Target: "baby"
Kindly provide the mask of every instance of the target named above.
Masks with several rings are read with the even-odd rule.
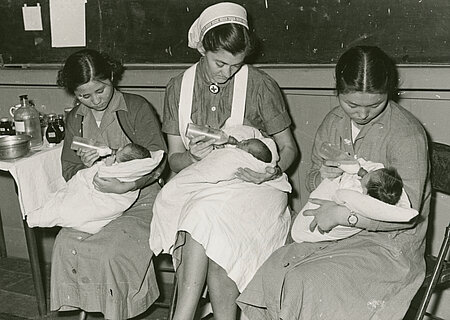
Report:
[[[399,201],[401,197],[403,188],[403,182],[401,178],[396,169],[392,167],[382,168],[369,172],[363,169],[358,172],[358,176],[362,177],[361,182],[362,190],[363,194],[368,194],[374,198],[384,202],[392,205],[396,205]]]
[[[341,176],[332,180],[328,179],[324,179],[318,187],[311,193],[310,198],[315,198],[334,201],[340,205],[344,205],[352,211],[374,220],[399,222],[408,221],[418,214],[418,211],[411,208],[409,200],[403,188],[403,181],[395,168],[384,168],[382,164],[366,161],[363,159],[358,159],[359,170],[350,169],[349,172],[344,171]],[[296,217],[292,227],[291,234],[294,241],[299,242],[314,242],[336,240],[346,238],[363,230],[355,227],[338,226],[334,228],[329,232],[322,234],[316,229],[312,232],[308,229],[313,217],[303,215],[304,211],[317,208],[319,206],[309,201],[302,209]],[[343,165],[341,169],[346,169]]]
[[[80,170],[59,190],[55,193],[51,194],[43,206],[27,215],[27,222],[30,227],[51,227],[56,226],[71,227],[77,230],[93,234],[98,232],[101,228],[119,216],[135,202],[139,194],[138,190],[121,194],[111,193],[104,193],[94,189],[93,178],[96,174],[104,178],[116,178],[122,181],[134,181],[147,174],[157,167],[163,156],[163,151],[151,152],[138,144],[130,143],[117,150],[116,154],[95,163],[92,167]]]
[[[272,159],[272,153],[269,148],[265,143],[258,139],[254,138],[250,138],[250,139],[241,140],[240,142],[236,142],[236,148],[243,150],[249,153],[255,157],[257,159],[265,163],[271,163]]]
[[[129,143],[123,147],[118,149],[115,153],[105,158],[105,165],[110,166],[116,163],[121,163],[133,160],[140,159],[151,158],[151,154],[150,151],[138,144],[133,143]]]

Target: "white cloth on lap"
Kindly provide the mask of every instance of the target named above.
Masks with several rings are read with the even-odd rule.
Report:
[[[221,266],[242,291],[260,266],[273,251],[284,244],[290,224],[290,215],[287,205],[287,193],[292,190],[285,174],[277,179],[259,185],[242,181],[235,177],[236,169],[246,167],[258,172],[263,172],[270,165],[254,158],[251,154],[236,148],[227,147],[213,150],[208,156],[184,169],[173,178],[162,188],[155,201],[149,242],[151,250],[157,255],[162,252],[172,253],[178,231],[186,231],[205,248],[207,256]],[[227,132],[239,140],[250,138],[266,139],[254,128],[239,136],[237,128]],[[278,157],[275,143],[270,139],[265,144],[273,143],[270,148],[275,157],[275,164]]]
[[[134,181],[147,174],[157,167],[163,156],[163,151],[151,152],[152,158],[141,159],[133,160],[108,166],[102,161],[97,162],[94,166],[79,171],[58,191],[49,195],[44,205],[38,209],[29,213],[27,217],[27,222],[30,227],[51,227],[56,226],[71,227],[77,230],[93,234],[97,233],[103,227],[111,221],[118,217],[135,202],[139,194],[139,190],[126,192],[122,194],[112,193],[106,193],[96,190],[93,185],[93,178],[98,171],[100,177],[107,178],[116,178],[124,182]]]

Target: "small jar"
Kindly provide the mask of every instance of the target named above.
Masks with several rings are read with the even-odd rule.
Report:
[[[11,122],[9,120],[7,117],[4,117],[0,119],[0,135],[13,135],[14,133]]]
[[[45,135],[47,140],[50,145],[54,145],[57,144],[62,141],[62,134],[56,121],[56,114],[52,113],[51,112],[48,116],[48,125],[46,131],[46,135]]]
[[[62,134],[62,139],[64,139],[65,134],[65,130],[64,115],[62,114],[58,114],[56,121],[57,124]]]

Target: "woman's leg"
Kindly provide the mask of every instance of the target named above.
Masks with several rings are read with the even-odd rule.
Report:
[[[213,261],[209,260],[207,281],[209,294],[213,310],[214,318],[216,320],[236,320],[237,312],[237,307],[236,300],[239,295],[238,289],[234,281],[229,278],[225,270]]]
[[[205,250],[199,243],[192,239],[191,234],[187,233],[184,246],[182,247],[181,262],[177,270],[178,284],[178,294],[175,312],[173,320],[184,320],[193,319],[197,308],[198,303],[204,287],[208,265],[208,259],[206,255]]]

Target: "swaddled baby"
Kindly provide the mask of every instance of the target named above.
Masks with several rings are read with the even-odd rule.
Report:
[[[344,171],[342,175],[332,180],[325,178],[311,194],[310,198],[335,201],[337,204],[345,206],[352,211],[372,219],[382,221],[405,222],[418,215],[418,211],[411,208],[408,197],[403,187],[402,179],[395,168],[384,168],[383,164],[364,160],[360,158],[355,165],[338,166]],[[316,209],[318,205],[308,201],[298,214],[292,226],[291,235],[295,242],[317,242],[343,239],[355,235],[363,230],[355,227],[338,226],[325,233],[321,233],[316,229],[312,232],[309,227],[314,217],[302,215],[307,210]]]
[[[102,227],[118,217],[136,201],[140,191],[130,191],[122,194],[110,193],[104,193],[95,189],[93,183],[93,179],[96,174],[104,178],[116,178],[122,181],[134,181],[147,174],[157,167],[163,156],[163,151],[151,152],[138,144],[130,143],[118,150],[116,154],[95,163],[92,167],[80,170],[60,190],[50,195],[43,206],[27,215],[27,222],[30,227],[51,227],[56,226],[71,227],[77,230],[93,234],[98,232]]]

